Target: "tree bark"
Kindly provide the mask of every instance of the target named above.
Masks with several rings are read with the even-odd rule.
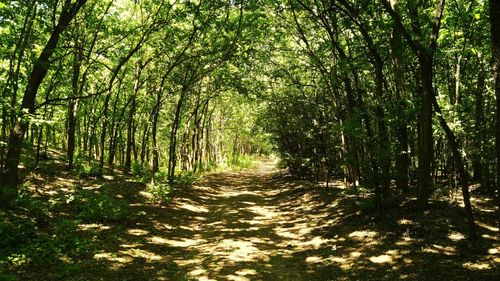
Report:
[[[65,0],[59,20],[52,33],[42,52],[36,61],[28,79],[28,83],[22,101],[20,115],[16,123],[12,129],[9,137],[5,167],[2,177],[2,181],[0,185],[0,206],[6,206],[11,200],[17,196],[17,187],[19,183],[18,167],[20,160],[21,151],[24,135],[29,125],[24,112],[26,111],[30,114],[35,113],[35,103],[38,90],[48,71],[51,64],[50,60],[58,43],[60,36],[80,9],[88,0],[79,0],[74,3],[70,0]]]
[[[432,97],[432,102],[441,126],[445,132],[449,146],[450,146],[453,158],[456,164],[459,176],[459,180],[461,187],[462,194],[464,202],[464,207],[466,218],[468,223],[469,231],[469,239],[473,240],[477,239],[477,234],[474,219],[472,207],[470,202],[469,183],[469,175],[466,169],[465,162],[462,157],[459,150],[459,146],[455,135],[448,125],[442,114],[441,110],[434,95]]]
[[[427,208],[430,193],[431,181],[431,164],[433,156],[433,141],[432,118],[432,102],[433,90],[432,86],[433,74],[432,58],[423,55],[420,57],[422,89],[423,89],[422,96],[420,103],[419,127],[418,134],[418,160],[419,164],[418,169],[418,189],[417,193],[419,209],[423,210]]]
[[[131,161],[132,147],[135,142],[134,125],[134,119],[136,108],[136,101],[137,97],[140,87],[140,79],[142,71],[145,65],[142,64],[137,62],[134,75],[134,86],[132,99],[129,113],[127,121],[127,130],[126,149],[124,169],[125,172],[129,174],[131,166]]]
[[[177,133],[179,125],[181,112],[186,92],[186,89],[183,89],[177,103],[176,109],[170,135],[169,155],[168,174],[169,179],[172,180],[175,175],[176,161]]]
[[[496,0],[489,0],[491,32],[492,46],[492,61],[493,63],[492,68],[494,83],[494,89],[496,100],[496,112],[495,135],[496,152],[495,156],[496,160],[496,176],[497,180],[496,185],[497,209],[497,214],[498,224],[500,228],[500,1]]]
[[[76,117],[75,110],[76,112],[76,102],[73,98],[68,101],[68,124],[67,137],[68,141],[67,152],[67,169],[72,171],[73,167],[75,146]],[[73,62],[72,92],[73,97],[79,96],[79,84],[81,65],[83,50],[77,38],[75,41],[75,46]]]
[[[159,170],[159,157],[157,141],[157,132],[158,122],[161,106],[161,100],[162,94],[161,89],[157,89],[156,101],[153,110],[152,134],[152,141],[153,153],[152,151],[153,157],[152,170],[153,174]]]
[[[420,103],[420,109],[418,139],[418,195],[417,206],[421,211],[427,207],[430,194],[431,182],[431,164],[433,157],[432,112],[432,101],[434,97],[433,82],[433,73],[434,67],[433,62],[434,56],[437,46],[437,41],[439,34],[445,4],[445,0],[437,0],[435,8],[434,19],[430,35],[430,39],[427,46],[416,40],[407,30],[403,24],[400,14],[391,7],[390,3],[386,0],[382,0],[383,6],[393,19],[395,24],[399,26],[403,36],[408,43],[415,54],[417,55],[420,67],[420,77],[422,85],[422,95]],[[410,7],[409,12],[413,30],[417,36],[423,36],[421,27],[419,22],[418,11],[415,6],[415,2],[410,2]]]
[[[397,151],[395,159],[395,182],[397,190],[404,193],[409,193],[409,177],[408,173],[409,169],[408,144],[408,139],[407,122],[405,114],[405,110],[406,108],[404,98],[405,98],[404,79],[403,56],[402,36],[400,26],[394,22],[392,27],[391,50],[395,80],[396,94],[396,104],[397,112],[396,117],[397,121],[396,123]],[[397,0],[392,1],[393,9],[397,11],[399,10]]]

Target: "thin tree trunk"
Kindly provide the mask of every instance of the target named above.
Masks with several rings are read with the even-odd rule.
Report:
[[[408,148],[408,139],[407,122],[405,114],[405,108],[406,108],[404,100],[405,95],[404,84],[403,51],[401,30],[399,25],[394,22],[392,27],[391,52],[393,63],[396,91],[396,107],[398,111],[396,116],[397,120],[396,124],[397,150],[395,161],[395,167],[396,171],[395,176],[395,182],[397,190],[404,193],[409,193],[409,177],[408,173],[409,169]],[[391,1],[394,10],[399,11],[399,6],[397,0]]]
[[[494,88],[496,100],[496,121],[495,125],[496,163],[496,176],[497,180],[496,185],[497,207],[497,214],[498,224],[500,228],[500,1],[496,0],[489,0],[491,30],[492,48],[492,58],[493,64],[492,68],[494,83]]]
[[[168,176],[171,181],[175,175],[176,161],[177,133],[180,120],[180,117],[184,99],[186,93],[186,89],[183,89],[177,103],[176,109],[170,135],[169,157],[168,172]]]
[[[158,89],[157,92],[156,102],[153,109],[152,135],[153,157],[152,170],[153,174],[159,170],[159,158],[157,140],[157,130],[158,122],[161,106],[161,98],[162,94],[161,89]]]
[[[76,109],[76,101],[71,98],[68,102],[68,120],[67,137],[68,141],[67,150],[67,169],[72,171],[73,167],[75,146],[76,115],[75,113]],[[75,39],[75,46],[73,62],[72,92],[73,97],[79,96],[79,84],[81,65],[82,58],[83,52],[83,48],[78,41],[78,39]]]
[[[32,70],[29,76],[27,86],[23,98],[20,113],[26,110],[32,115],[35,111],[35,102],[39,87],[46,76],[51,62],[50,60],[59,40],[61,34],[67,27],[78,11],[86,2],[86,0],[79,0],[73,4],[71,0],[65,0],[59,20],[52,33],[42,52],[36,61]],[[19,183],[18,167],[19,163],[24,135],[29,125],[28,121],[21,117],[12,129],[9,138],[5,168],[0,186],[0,206],[6,206],[11,200],[17,196],[17,187]]]
[[[136,108],[136,100],[140,86],[140,79],[143,67],[144,67],[142,63],[137,63],[134,74],[134,85],[133,94],[132,98],[131,105],[127,121],[127,132],[126,149],[124,169],[126,173],[130,172],[131,165],[131,161],[132,147],[135,141],[134,140],[135,136],[134,131],[134,119]]]
[[[470,202],[469,183],[469,175],[466,169],[465,161],[463,159],[460,153],[459,148],[456,137],[453,132],[448,125],[442,114],[441,110],[434,95],[432,102],[441,126],[445,132],[449,146],[450,146],[454,160],[456,164],[459,175],[459,179],[464,203],[464,207],[466,218],[468,223],[469,231],[469,239],[473,240],[477,239],[477,234],[474,219],[472,207]]]

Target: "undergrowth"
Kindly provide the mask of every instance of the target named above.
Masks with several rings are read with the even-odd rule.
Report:
[[[78,227],[82,220],[62,218],[57,220],[51,219],[55,209],[54,205],[35,197],[21,196],[14,204],[11,210],[7,212],[0,222],[0,264],[0,272],[7,272],[7,270],[22,270],[35,266],[55,266],[61,269],[59,273],[61,279],[72,276],[67,270],[83,256],[89,256],[94,250],[93,237],[85,237],[80,233]],[[4,274],[0,276],[0,280],[16,280],[15,275]]]

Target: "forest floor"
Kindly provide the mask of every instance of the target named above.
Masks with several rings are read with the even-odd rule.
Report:
[[[125,222],[119,221],[102,222],[76,221],[76,233],[92,245],[73,239],[64,231],[49,231],[49,239],[56,239],[55,251],[49,251],[40,244],[28,249],[52,252],[39,260],[21,255],[10,255],[10,263],[0,264],[4,280],[37,280],[291,280],[500,280],[500,242],[497,230],[494,226],[493,202],[478,197],[474,200],[481,239],[470,243],[465,237],[465,224],[459,202],[433,201],[431,209],[423,215],[413,212],[411,200],[389,209],[382,215],[374,215],[368,204],[368,196],[345,189],[341,182],[336,182],[328,188],[311,183],[290,178],[274,168],[272,161],[264,160],[256,169],[208,174],[190,187],[176,189],[174,198],[170,203],[162,205],[149,203],[146,185],[123,175],[109,175],[99,180],[80,180],[64,174],[38,175],[31,178],[40,197],[45,199],[64,198],[68,202],[68,195],[75,191],[75,184],[81,190],[96,190],[103,191],[126,203],[136,215]],[[39,231],[61,222],[64,218],[74,219],[71,207],[54,207]],[[65,242],[70,248],[83,247],[75,254],[65,253]],[[22,246],[15,246],[8,249],[13,253]],[[31,245],[41,234],[34,234]]]

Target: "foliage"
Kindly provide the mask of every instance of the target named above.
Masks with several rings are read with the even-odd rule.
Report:
[[[146,191],[150,193],[151,193],[151,201],[158,204],[171,202],[172,198],[172,188],[169,184],[163,183],[153,183],[149,184]]]
[[[147,172],[147,171],[146,167],[139,162],[135,161],[134,161],[131,166],[131,174],[134,176],[142,176],[146,174]]]
[[[236,155],[238,156],[231,157],[231,162],[230,160],[229,166],[234,168],[241,169],[245,169],[252,168],[256,166],[258,162],[257,163],[256,157],[249,155]]]
[[[178,186],[184,187],[189,186],[193,184],[199,179],[199,175],[191,171],[181,171],[172,178],[170,180],[171,183],[175,185],[180,185]]]
[[[93,249],[91,238],[83,237],[79,231],[80,220],[62,219],[52,222],[49,218],[55,206],[51,206],[46,202],[30,196],[26,193],[16,201],[16,204],[12,206],[11,212],[0,221],[0,247],[2,250],[0,253],[0,269],[11,268],[27,268],[31,266],[37,266],[41,265],[46,266],[59,263],[61,258],[73,260],[79,258],[83,255],[88,255]]]
[[[98,164],[92,163],[94,164],[83,164],[78,172],[81,178],[82,177],[87,177],[102,178],[103,174],[103,170]]]
[[[73,203],[78,213],[77,217],[86,222],[126,222],[132,218],[132,213],[128,205],[125,201],[115,198],[112,194],[105,192],[82,191],[75,195]]]

